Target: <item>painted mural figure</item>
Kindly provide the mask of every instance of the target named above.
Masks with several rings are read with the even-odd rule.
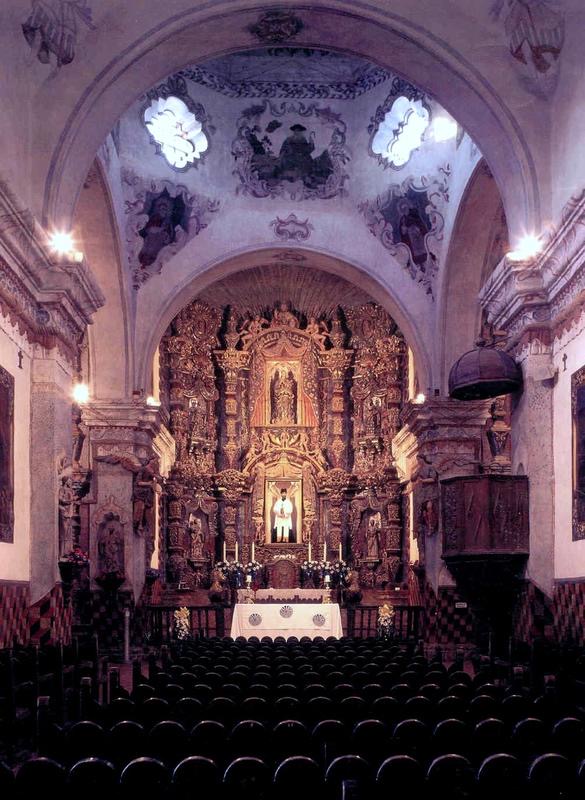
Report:
[[[77,19],[81,20],[87,27],[94,29],[91,9],[85,0],[33,0],[31,12],[27,19],[22,26],[23,35],[31,48],[37,45],[37,59],[44,64],[49,63],[52,52],[57,57],[57,67],[73,62],[77,40]]]
[[[290,536],[292,529],[292,521],[293,507],[292,503],[287,497],[287,490],[283,488],[281,491],[281,496],[275,503],[273,509],[275,520],[276,542],[289,542]]]
[[[301,181],[308,188],[314,188],[325,183],[334,170],[333,163],[327,148],[319,156],[313,157],[315,146],[315,135],[312,131],[307,139],[305,126],[296,122],[290,128],[290,132],[281,145],[278,155],[273,154],[271,137],[265,135],[260,139],[261,128],[257,125],[248,129],[245,135],[252,152],[252,167],[260,179],[272,184],[284,181],[290,182]],[[267,133],[272,133],[282,125],[274,119],[266,128]]]
[[[407,200],[401,200],[398,204],[398,211],[400,215],[399,224],[399,233],[400,241],[406,245],[410,250],[413,262],[419,267],[423,267],[427,259],[427,250],[425,240],[425,236],[430,232],[416,207],[411,206]]]
[[[187,233],[188,225],[186,218],[186,207],[182,195],[172,198],[166,189],[152,200],[148,208],[145,212],[149,217],[143,228],[139,230],[139,235],[145,240],[138,256],[138,260],[143,268],[151,266],[156,260],[161,250],[166,246],[176,241],[176,229],[179,225]]]

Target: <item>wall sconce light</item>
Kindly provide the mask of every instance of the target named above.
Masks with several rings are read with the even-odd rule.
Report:
[[[89,400],[89,389],[86,383],[80,382],[76,382],[73,386],[72,392],[72,396],[75,403],[79,405],[86,404]]]

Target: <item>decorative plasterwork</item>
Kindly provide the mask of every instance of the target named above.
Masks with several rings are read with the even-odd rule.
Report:
[[[299,242],[307,240],[310,236],[314,226],[309,222],[308,218],[304,220],[299,220],[293,212],[286,219],[282,219],[278,216],[269,223],[273,229],[276,238],[282,241],[290,241]]]
[[[236,162],[235,174],[240,181],[237,191],[258,198],[287,196],[292,200],[331,199],[344,193],[344,184],[350,175],[344,169],[350,157],[346,144],[346,124],[338,113],[313,103],[291,102],[274,103],[266,101],[245,109],[237,123],[237,134],[232,144],[232,153]]]
[[[391,167],[398,169],[402,168],[407,163],[408,159],[401,164],[394,164],[392,160],[380,146],[380,136],[384,128],[388,127],[388,141],[393,134],[397,139],[401,132],[400,128],[402,120],[392,118],[392,112],[398,100],[402,98],[408,103],[416,105],[417,109],[426,112],[427,117],[430,121],[430,108],[423,93],[415,87],[400,77],[394,77],[391,86],[391,90],[385,100],[377,109],[368,126],[368,131],[370,135],[369,148],[370,155],[376,159],[384,168]]]
[[[498,21],[503,18],[505,32],[509,45],[510,53],[519,68],[519,74],[526,88],[533,93],[548,96],[555,90],[559,72],[559,61],[565,37],[565,16],[560,0],[496,0],[492,3],[491,16]]]
[[[31,212],[18,207],[17,201],[5,185],[0,184],[0,308],[28,339],[49,348],[57,346],[70,363],[75,363],[79,343],[86,327],[91,321],[91,315],[105,303],[104,298],[86,263],[70,263],[65,260],[55,260],[48,248],[46,234],[36,222]]]
[[[146,103],[142,109],[142,120],[147,126],[158,153],[162,154],[171,167],[179,171],[184,171],[191,166],[195,167],[205,159],[209,152],[210,134],[214,133],[215,129],[202,104],[193,101],[188,92],[187,84],[182,74],[175,74],[146,93]],[[168,118],[174,123],[162,130],[159,122]]]
[[[544,250],[535,258],[529,261],[514,261],[505,256],[480,291],[480,301],[489,321],[494,327],[505,329],[509,336],[507,347],[514,347],[527,331],[536,327],[546,329],[553,335],[563,329],[563,319],[578,305],[582,304],[585,291],[585,191],[566,203],[558,228],[550,234]]]
[[[585,366],[571,376],[571,398],[573,450],[573,479],[572,490],[573,498],[572,521],[572,535],[573,541],[585,539]]]
[[[211,215],[219,210],[219,202],[190,192],[184,185],[176,185],[166,180],[145,180],[129,170],[125,170],[122,175],[127,194],[132,196],[125,201],[127,218],[126,227],[126,239],[128,250],[128,259],[132,274],[134,288],[138,289],[154,275],[161,272],[165,263],[189,241],[209,225]]]
[[[423,176],[418,180],[411,176],[400,185],[394,185],[373,200],[366,200],[357,207],[363,215],[370,231],[408,272],[411,278],[421,284],[429,295],[433,298],[434,281],[438,270],[444,224],[443,209],[449,199],[448,188],[450,169],[448,164],[440,169],[441,174],[435,178]]]

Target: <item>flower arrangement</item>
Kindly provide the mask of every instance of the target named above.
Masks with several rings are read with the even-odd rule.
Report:
[[[395,610],[391,604],[386,603],[378,608],[378,630],[380,638],[389,638],[393,635],[394,631]]]
[[[74,546],[72,551],[61,556],[59,560],[66,563],[76,565],[84,565],[88,564],[89,560],[89,555],[85,552],[78,546]]]
[[[181,641],[185,641],[191,637],[191,621],[190,612],[187,607],[182,607],[173,611],[174,623],[174,629],[176,638]]]
[[[349,569],[346,562],[340,560],[332,562],[326,561],[312,561],[304,561],[301,566],[302,573],[305,580],[317,578],[334,586],[346,586],[349,574]]]
[[[215,568],[221,571],[225,579],[232,588],[243,588],[245,577],[249,575],[254,581],[260,575],[264,567],[260,562],[255,561],[251,561],[244,563],[237,561],[220,561],[215,564]]]

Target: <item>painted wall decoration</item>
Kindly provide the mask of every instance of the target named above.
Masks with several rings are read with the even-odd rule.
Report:
[[[278,44],[292,39],[297,36],[304,26],[302,20],[291,11],[285,10],[272,10],[261,15],[256,23],[252,24],[249,28],[249,32],[254,36],[263,44]]]
[[[187,79],[231,98],[285,99],[322,101],[336,99],[349,100],[359,97],[392,78],[392,74],[381,67],[351,55],[313,48],[283,46],[266,48],[230,54],[185,68],[175,75],[175,79]]]
[[[14,434],[14,378],[8,371],[0,366],[0,542],[13,542],[14,532],[14,468],[13,464]]]
[[[126,190],[132,193],[132,198],[125,201],[127,217],[126,236],[129,260],[135,289],[139,288],[153,275],[161,272],[164,264],[192,238],[200,233],[209,223],[211,215],[219,210],[219,202],[192,193],[184,186],[175,186],[168,181],[146,181],[126,170],[123,174],[123,183]]]
[[[237,135],[232,144],[232,150],[236,163],[235,173],[241,182],[237,190],[254,197],[272,197],[287,196],[292,200],[331,199],[344,193],[344,184],[349,176],[345,170],[349,155],[346,145],[346,124],[339,114],[330,109],[300,102],[284,102],[277,104],[266,101],[245,109],[238,122]]]
[[[299,242],[307,240],[310,236],[314,226],[309,222],[308,218],[304,220],[299,220],[294,213],[290,213],[284,220],[277,216],[270,224],[274,231],[276,238],[282,241],[294,241]]]
[[[78,35],[78,23],[82,22],[88,29],[96,29],[92,22],[92,11],[87,0],[32,0],[31,12],[22,26],[23,35],[31,49],[36,49],[36,54],[39,62],[46,64],[51,62],[51,55],[55,56],[57,67],[71,63],[75,57]]]
[[[448,200],[448,179],[450,175],[450,165],[444,165],[440,177],[432,179],[423,176],[419,182],[411,176],[400,185],[391,186],[386,192],[372,200],[367,200],[359,205],[359,210],[364,216],[370,231],[402,265],[414,280],[420,283],[432,298],[434,282],[438,268],[441,244],[443,236],[444,218],[441,209]]]
[[[573,540],[585,540],[585,366],[572,375],[571,384],[573,443]]]
[[[496,21],[503,19],[505,31],[511,55],[522,68],[522,77],[527,88],[534,93],[548,95],[555,90],[558,77],[559,60],[565,38],[565,20],[561,0],[495,0],[491,9],[491,15]]]

